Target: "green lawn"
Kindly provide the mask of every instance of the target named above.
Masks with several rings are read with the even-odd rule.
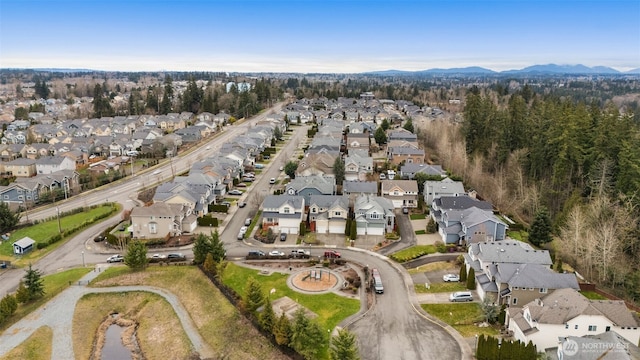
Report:
[[[419,257],[425,255],[435,253],[436,249],[434,245],[418,245],[405,249],[404,249],[390,255],[390,258],[398,262],[405,262]]]
[[[426,234],[426,231],[424,230],[417,230],[416,229],[415,234],[418,235]]]
[[[475,303],[452,303],[450,304],[422,304],[421,306],[425,311],[450,325],[464,337],[470,337],[481,334],[495,336],[499,333],[495,327],[479,327],[473,324],[482,322],[482,312],[479,304]]]
[[[580,291],[581,294],[587,298],[593,300],[606,300],[608,299],[604,296],[592,291]]]
[[[248,277],[252,277],[261,283],[265,296],[275,288],[275,292],[271,297],[275,299],[287,296],[295,301],[308,308],[318,315],[317,321],[323,328],[332,329],[341,321],[347,317],[358,312],[360,305],[359,301],[339,296],[332,293],[322,294],[302,294],[294,291],[287,286],[286,281],[288,275],[274,273],[268,276],[263,275],[259,275],[257,270],[249,269],[230,263],[224,273],[223,282],[242,296],[244,293]]]
[[[8,319],[0,325],[0,332],[4,330],[22,318],[50,300],[73,283],[77,281],[92,270],[91,268],[75,268],[69,270],[46,276],[43,277],[43,280],[45,291],[44,297],[26,304],[20,304],[16,312]]]
[[[424,284],[415,284],[415,293],[437,293],[450,292],[463,291],[467,290],[465,284],[458,282],[447,282],[445,283],[435,283],[429,284],[429,288],[426,288]]]
[[[426,218],[425,214],[411,214],[410,217],[411,220],[421,220]]]
[[[19,229],[12,233],[8,241],[4,241],[0,246],[0,259],[13,260],[13,254],[12,243],[27,236],[39,243],[47,241],[51,236],[59,233],[58,220],[54,219]],[[103,205],[83,212],[66,216],[60,217],[60,230],[64,230],[89,221],[94,218],[107,214],[112,211],[111,205]],[[34,261],[63,243],[64,239],[44,249],[33,251],[22,257],[23,261],[36,262]]]

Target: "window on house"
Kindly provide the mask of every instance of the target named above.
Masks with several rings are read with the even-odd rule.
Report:
[[[548,289],[546,288],[542,288],[538,291],[541,293],[547,293],[548,291]]]
[[[578,325],[577,324],[574,326],[574,330],[578,330]]]
[[[337,211],[333,214],[336,216],[341,216],[341,212]]]
[[[597,327],[596,325],[589,325],[588,330],[588,331],[592,332],[596,331]]]
[[[286,207],[283,209],[283,210],[285,214],[289,214],[290,212],[290,208]]]
[[[517,304],[517,298],[512,298],[512,304],[515,305]]]
[[[153,234],[156,234],[157,232],[157,223],[152,222],[150,223],[149,224],[149,232]]]
[[[567,324],[569,323],[565,324],[565,329],[568,329],[569,328],[569,324]]]
[[[606,326],[605,331],[608,332],[612,329],[611,328],[610,326]]]

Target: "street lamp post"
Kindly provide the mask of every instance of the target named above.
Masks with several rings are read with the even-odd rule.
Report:
[[[86,267],[84,253],[84,251],[81,252],[82,256],[82,259],[83,267]]]
[[[57,219],[59,232],[61,235],[61,227],[60,216],[59,207],[56,206]]]

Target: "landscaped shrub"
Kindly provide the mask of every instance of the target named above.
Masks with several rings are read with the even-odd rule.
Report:
[[[206,216],[200,217],[197,220],[198,226],[208,226],[217,227],[219,226],[218,221],[218,219],[209,215],[204,215]]]

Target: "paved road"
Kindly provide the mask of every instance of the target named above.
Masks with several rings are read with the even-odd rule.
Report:
[[[197,351],[202,357],[211,357],[215,354],[201,336],[191,318],[175,295],[163,289],[146,286],[122,286],[103,288],[90,288],[83,286],[71,286],[46,304],[33,312],[6,330],[0,337],[0,358],[27,339],[34,331],[43,326],[48,326],[53,330],[52,349],[52,359],[75,359],[71,334],[74,311],[78,300],[88,293],[99,293],[141,291],[151,292],[161,296],[172,306],[193,346],[193,350]],[[93,271],[81,278],[80,283],[86,283],[97,276],[99,272]]]
[[[398,266],[387,261],[386,258],[359,251],[347,250],[342,250],[346,257],[372,268],[377,268],[380,272],[384,288],[384,294],[376,294],[376,305],[363,316],[347,327],[357,335],[361,358],[385,360],[452,359],[471,358],[467,352],[463,353],[460,346],[462,339],[460,335],[428,319],[426,315],[419,307],[413,296],[412,283],[407,273]]]

